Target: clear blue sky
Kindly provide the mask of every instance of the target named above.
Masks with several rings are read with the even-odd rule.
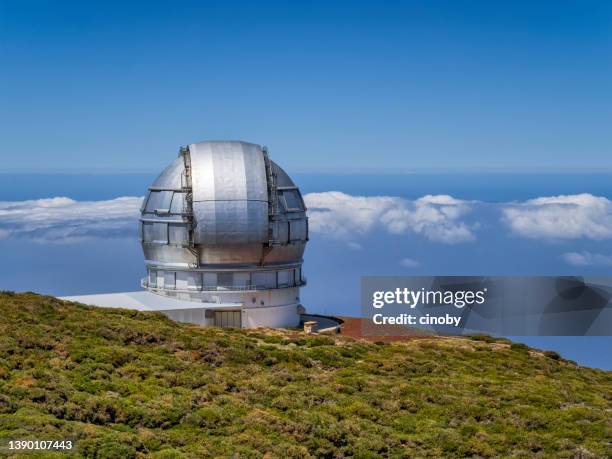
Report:
[[[289,171],[403,171],[431,169],[505,170],[612,170],[612,2],[576,1],[501,2],[479,1],[365,2],[133,2],[33,1],[0,1],[0,171],[159,171],[176,152],[179,145],[207,138],[238,138],[269,145],[273,154]]]

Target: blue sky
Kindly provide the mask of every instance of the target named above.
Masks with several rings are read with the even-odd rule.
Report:
[[[612,3],[605,1],[486,2],[482,1],[377,2],[90,2],[25,1],[0,3],[0,171],[154,172],[161,168],[180,145],[203,139],[238,138],[268,145],[291,172],[466,170],[612,170],[610,157],[612,114]]]

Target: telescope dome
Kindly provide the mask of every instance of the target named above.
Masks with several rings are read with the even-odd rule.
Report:
[[[140,234],[148,275],[142,282],[143,287],[153,292],[186,300],[208,302],[222,302],[218,292],[245,292],[267,290],[295,289],[294,302],[297,298],[297,287],[304,284],[301,268],[303,255],[308,236],[306,209],[300,191],[285,171],[269,159],[267,150],[258,145],[240,141],[204,141],[181,148],[178,157],[157,177],[148,190],[141,209]]]

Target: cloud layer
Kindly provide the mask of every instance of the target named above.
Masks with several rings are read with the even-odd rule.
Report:
[[[595,240],[612,239],[612,200],[587,194],[544,197],[516,203],[487,204],[494,214],[478,211],[486,205],[481,202],[460,200],[447,195],[427,195],[415,200],[386,196],[354,196],[339,192],[307,193],[304,198],[308,207],[310,232],[346,242],[351,249],[360,250],[363,237],[376,231],[399,235],[412,234],[437,242],[449,244],[463,243],[475,240],[479,223],[476,219],[489,220],[484,226],[490,227],[496,223],[497,215],[501,215],[501,223],[515,235],[533,239],[568,240],[586,239]],[[127,237],[136,235],[141,197],[124,197],[102,201],[77,201],[64,197],[46,199],[9,202],[0,202],[0,239],[23,238],[44,242],[70,242],[90,238]],[[562,258],[567,262],[575,265],[608,264],[600,255],[568,251]]]
[[[590,194],[579,194],[577,195],[563,195],[552,197],[545,197],[529,200],[523,203],[508,205],[503,209],[503,220],[515,234],[525,237],[537,239],[573,239],[586,238],[594,240],[600,240],[612,238],[612,202],[604,197],[597,197]]]
[[[562,255],[562,259],[567,263],[573,266],[581,267],[592,266],[612,266],[612,255],[608,255],[588,252],[567,252]]]
[[[137,234],[137,223],[142,197],[124,197],[103,201],[77,201],[64,197],[55,198],[12,202],[0,202],[0,238],[26,238],[41,242],[53,242],[60,243],[73,242],[91,238],[123,237]]]
[[[378,229],[382,229],[392,234],[401,234],[412,233],[420,235],[430,240],[450,244],[471,241],[475,239],[472,229],[460,218],[470,212],[470,207],[468,202],[455,199],[448,195],[427,196],[411,201],[396,197],[380,196],[369,197],[353,196],[340,192],[309,193],[303,197],[309,210],[309,227],[313,233],[322,233],[332,238],[350,241]]]

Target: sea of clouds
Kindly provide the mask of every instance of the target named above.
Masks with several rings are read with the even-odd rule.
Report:
[[[436,243],[449,244],[477,243],[479,228],[495,224],[501,225],[509,236],[552,241],[581,239],[597,241],[612,239],[612,202],[608,198],[584,194],[542,197],[521,202],[491,203],[460,200],[447,195],[427,195],[415,200],[389,196],[355,196],[336,191],[305,194],[304,199],[308,208],[310,231],[323,237],[339,240],[352,249],[360,250],[363,238],[378,231],[396,235],[410,234]],[[0,239],[24,238],[43,243],[68,243],[94,238],[137,237],[137,220],[143,197],[122,197],[110,200],[90,201],[77,201],[64,197],[46,199],[0,202]],[[563,261],[575,266],[601,265],[606,266],[612,265],[612,255],[587,252],[567,252],[562,255]],[[405,259],[404,266],[418,266],[418,261]],[[494,212],[477,212],[486,207]]]

